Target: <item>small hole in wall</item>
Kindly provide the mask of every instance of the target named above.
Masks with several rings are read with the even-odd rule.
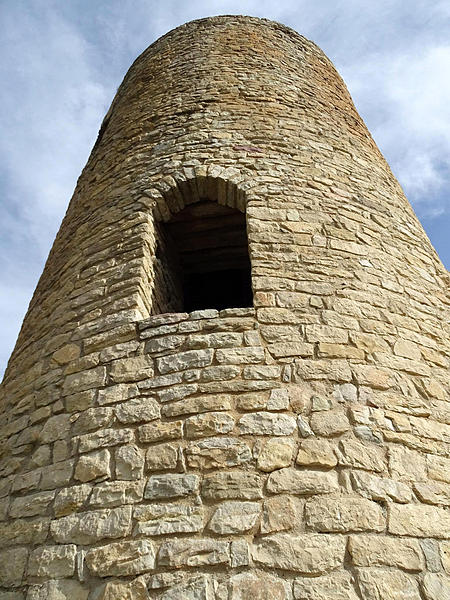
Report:
[[[247,307],[253,306],[251,282],[251,269],[248,248],[245,214],[237,210],[206,200],[188,206],[177,214],[167,223],[159,223],[157,227],[158,238],[155,250],[155,275],[153,313],[190,311],[213,308],[217,309]]]

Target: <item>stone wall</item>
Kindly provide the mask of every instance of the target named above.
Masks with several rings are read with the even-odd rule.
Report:
[[[0,600],[232,599],[357,600],[441,600],[449,597],[450,541],[449,278],[388,167],[355,110],[346,89],[330,62],[315,45],[280,24],[246,17],[217,17],[187,24],[162,37],[137,59],[120,87],[79,183],[32,301],[1,389]],[[162,285],[157,250],[160,223],[203,198],[246,212],[254,307],[156,315]]]

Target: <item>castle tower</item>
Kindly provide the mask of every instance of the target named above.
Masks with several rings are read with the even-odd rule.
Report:
[[[385,600],[442,600],[449,597],[450,533],[449,278],[389,168],[356,111],[347,90],[332,64],[315,45],[283,25],[255,18],[231,16],[192,21],[160,38],[136,60],[119,88],[76,189],[28,311],[1,388],[0,600],[229,600]]]

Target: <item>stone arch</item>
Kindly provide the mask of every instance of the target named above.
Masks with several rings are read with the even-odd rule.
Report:
[[[217,168],[207,170],[203,169],[183,171],[179,176],[168,176],[158,181],[153,190],[154,208],[153,236],[150,261],[152,273],[151,313],[156,314],[168,312],[190,312],[194,310],[249,307],[253,305],[250,256],[246,220],[247,195],[239,185],[243,179],[238,170]]]

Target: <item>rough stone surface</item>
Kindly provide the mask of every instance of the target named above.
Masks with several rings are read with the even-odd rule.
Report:
[[[155,42],[133,63],[105,118],[35,292],[0,389],[0,600],[218,600],[272,598],[322,600],[441,600],[447,593],[449,575],[450,429],[450,279],[376,145],[356,111],[343,81],[318,47],[284,25],[250,17],[228,16],[197,20],[180,27]]]

